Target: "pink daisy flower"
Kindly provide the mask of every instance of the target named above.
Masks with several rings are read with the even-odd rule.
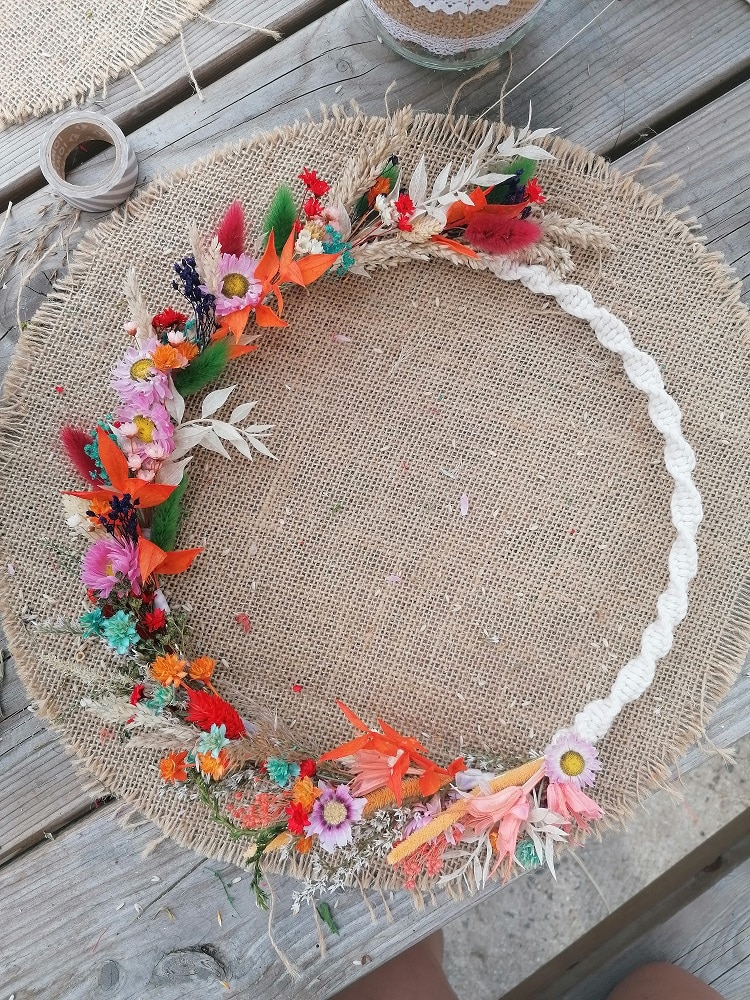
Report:
[[[174,451],[174,428],[166,408],[159,403],[149,407],[135,404],[125,404],[117,410],[117,419],[113,427],[119,444],[128,461],[128,465],[138,478],[152,482],[162,463]]]
[[[245,254],[222,254],[219,261],[218,271],[220,283],[220,289],[216,296],[215,308],[217,317],[221,317],[242,309],[249,305],[254,306],[260,302],[262,294],[262,284],[254,278],[257,261]],[[202,287],[201,291],[208,291]]]
[[[120,397],[123,403],[135,406],[149,406],[160,403],[171,396],[167,375],[154,367],[152,353],[158,346],[158,340],[151,338],[142,345],[128,348],[123,357],[111,371],[111,386]]]
[[[550,781],[577,785],[578,789],[594,784],[596,774],[601,768],[594,746],[572,731],[561,733],[545,750],[545,772]]]
[[[133,589],[137,594],[140,590],[140,576],[138,566],[137,546],[131,541],[107,537],[96,542],[90,547],[84,556],[81,569],[81,581],[86,588],[96,591],[102,597],[109,597],[115,587],[125,592]]]
[[[309,821],[305,828],[307,835],[316,834],[323,849],[332,854],[337,848],[351,843],[353,824],[361,819],[366,802],[366,798],[353,798],[346,784],[333,785],[320,781],[319,786],[323,791],[314,804]]]

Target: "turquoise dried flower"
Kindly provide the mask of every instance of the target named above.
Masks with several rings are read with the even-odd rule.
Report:
[[[520,841],[516,847],[515,858],[526,871],[540,866],[541,862],[531,839],[526,838]]]
[[[90,611],[83,613],[78,620],[82,628],[82,638],[102,637],[103,633],[103,628],[105,621],[101,608],[95,607]]]
[[[282,788],[286,787],[291,781],[299,776],[300,771],[299,764],[295,762],[288,762],[280,758],[270,757],[266,762],[266,766],[267,772],[272,781]]]
[[[121,610],[103,622],[102,634],[111,647],[120,655],[126,654],[139,638],[135,625],[135,618],[131,615]]]

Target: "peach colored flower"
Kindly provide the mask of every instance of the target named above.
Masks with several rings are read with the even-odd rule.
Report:
[[[186,674],[187,661],[181,659],[175,654],[167,654],[169,655],[157,657],[151,664],[151,672],[153,677],[161,684],[165,686],[174,684],[175,686],[179,686]]]
[[[295,844],[296,851],[301,854],[305,854],[309,852],[313,845],[313,837],[304,836],[299,838]]]
[[[292,789],[292,801],[300,805],[309,813],[313,806],[316,800],[321,794],[321,790],[315,786],[309,776],[296,781]]]
[[[161,344],[154,349],[152,356],[154,367],[159,371],[165,373],[171,370],[184,367],[187,363],[187,359],[172,346]]]
[[[187,779],[186,763],[187,751],[173,752],[159,762],[159,766],[162,779],[166,782],[170,782],[174,783],[186,781]]]
[[[191,662],[189,668],[189,675],[192,680],[207,682],[211,677],[216,665],[216,661],[209,657],[201,656]]]

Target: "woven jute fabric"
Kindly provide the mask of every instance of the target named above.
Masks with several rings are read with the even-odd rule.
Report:
[[[511,0],[507,5],[487,11],[478,10],[465,13],[446,13],[439,11],[430,11],[422,7],[416,7],[408,0],[376,0],[371,6],[380,9],[393,21],[426,35],[451,39],[466,39],[468,43],[473,39],[481,36],[506,34],[509,36],[526,21],[534,9],[542,6],[544,0]]]
[[[63,3],[44,0],[4,0],[2,12],[3,45],[0,51],[0,127],[67,107],[72,103],[101,91],[109,81],[140,64],[149,56],[178,35],[180,31],[210,0],[121,0],[67,0]]]
[[[181,547],[206,547],[193,569],[168,584],[170,602],[189,606],[198,649],[221,662],[216,683],[248,719],[263,705],[313,753],[353,735],[334,703],[339,697],[371,724],[378,718],[422,739],[435,759],[491,753],[510,765],[535,753],[588,702],[607,693],[618,670],[635,653],[668,577],[671,484],[645,403],[587,326],[519,286],[445,262],[409,262],[365,278],[331,276],[284,297],[289,329],[264,333],[259,352],[234,363],[220,384],[237,384],[233,401],[258,400],[255,420],[275,424],[269,443],[278,460],[234,461],[199,452],[193,462]],[[215,857],[236,860],[242,855],[198,803],[177,798],[159,782],[156,752],[130,749],[80,705],[107,666],[97,646],[80,653],[75,681],[66,665],[77,657],[73,641],[31,633],[23,617],[79,614],[83,588],[58,553],[71,546],[58,495],[77,482],[57,443],[61,423],[89,425],[113,409],[107,374],[125,346],[123,278],[135,262],[149,309],[181,305],[170,285],[170,265],[188,249],[189,221],[210,232],[227,203],[238,196],[257,224],[277,184],[290,181],[307,165],[333,181],[358,151],[374,144],[385,121],[336,115],[247,141],[154,184],[86,238],[64,279],[25,331],[6,382],[2,437],[2,564],[12,563],[14,575],[1,574],[5,624],[24,682],[68,744],[115,793],[132,802],[179,841]],[[750,628],[746,558],[750,541],[750,494],[736,485],[747,481],[750,414],[749,319],[730,272],[657,197],[592,154],[558,140],[540,173],[550,209],[608,229],[615,247],[606,256],[579,254],[575,279],[628,325],[637,344],[657,358],[669,391],[682,408],[684,434],[697,453],[696,481],[706,507],[689,612],[648,693],[622,713],[600,748],[604,768],[595,792],[610,820],[622,819],[698,734],[739,670]],[[424,152],[430,177],[471,150],[487,126],[422,114],[406,129],[399,149],[406,177]],[[239,613],[251,619],[247,634],[234,619]],[[464,492],[471,502],[465,518],[458,509]]]

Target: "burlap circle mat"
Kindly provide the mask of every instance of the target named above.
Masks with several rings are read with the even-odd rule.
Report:
[[[588,702],[607,693],[618,669],[634,654],[667,578],[671,485],[645,403],[586,325],[519,286],[445,263],[413,262],[366,279],[330,277],[287,299],[289,329],[264,334],[260,351],[231,368],[237,400],[258,399],[257,420],[276,425],[270,444],[279,461],[232,462],[202,453],[195,457],[181,546],[205,545],[198,564],[168,588],[172,604],[188,604],[200,648],[222,661],[220,688],[247,717],[263,704],[315,752],[352,736],[333,701],[340,697],[370,723],[379,716],[422,739],[439,760],[463,752],[492,753],[511,763],[537,751]],[[277,184],[312,166],[331,180],[383,127],[382,120],[335,116],[247,141],[154,184],[85,239],[66,278],[25,331],[6,384],[2,442],[2,562],[3,616],[22,677],[48,718],[99,778],[183,843],[216,857],[237,860],[242,856],[195,801],[176,800],[158,781],[157,753],[130,750],[79,705],[104,669],[95,652],[69,676],[76,648],[65,639],[34,636],[24,625],[25,615],[78,614],[82,588],[58,552],[71,546],[58,495],[75,481],[56,441],[64,421],[89,425],[112,408],[107,372],[123,350],[124,272],[135,261],[149,308],[180,304],[169,287],[171,262],[186,251],[189,219],[208,232],[229,200],[240,197],[257,223]],[[598,223],[612,234],[615,249],[605,258],[581,254],[575,279],[628,324],[638,345],[653,355],[684,415],[683,430],[698,456],[695,478],[706,509],[688,615],[648,694],[622,712],[600,750],[604,768],[595,792],[609,819],[621,819],[699,732],[738,671],[748,640],[750,494],[735,487],[747,479],[750,402],[747,342],[750,321],[730,272],[655,195],[579,148],[556,141],[557,161],[540,170],[550,209]],[[425,151],[431,177],[448,159],[460,160],[483,127],[422,114],[416,118],[401,151],[406,177]],[[468,516],[458,514],[463,492],[471,498]],[[234,619],[238,613],[251,618],[247,635]]]
[[[0,54],[0,127],[63,109],[79,99],[96,93],[122,73],[137,66],[163,45],[175,38],[181,30],[211,0],[117,0],[67,0],[63,3],[40,0],[4,0],[2,12],[3,45]]]

